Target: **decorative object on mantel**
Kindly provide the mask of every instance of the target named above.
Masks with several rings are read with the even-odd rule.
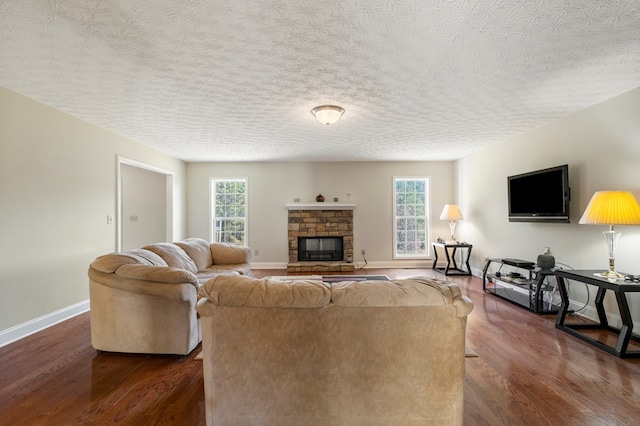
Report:
[[[607,243],[609,255],[609,270],[596,275],[612,280],[623,279],[623,275],[615,271],[615,247],[621,232],[614,231],[614,225],[640,225],[640,206],[631,192],[625,191],[599,191],[594,193],[581,218],[578,224],[603,225],[609,225],[609,231],[604,231],[603,234]]]
[[[324,196],[321,194],[320,194],[316,197],[316,201],[319,202],[324,202],[325,200]]]
[[[337,122],[345,111],[343,108],[335,105],[322,105],[316,107],[311,110],[311,112],[316,118],[320,123],[327,125],[333,124]]]
[[[449,220],[450,231],[451,233],[451,238],[450,243],[454,243],[456,242],[454,234],[456,223],[456,221],[464,219],[459,208],[456,204],[446,204],[444,207],[440,217],[441,220]]]
[[[296,197],[292,200],[296,203],[298,203],[300,200],[300,198]]]
[[[338,197],[334,197],[333,200],[335,202],[339,202],[339,198]]]

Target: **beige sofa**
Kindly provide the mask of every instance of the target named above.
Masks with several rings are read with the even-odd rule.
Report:
[[[318,281],[275,281],[245,277],[220,276],[207,282],[199,289],[198,311],[202,322],[206,417],[207,425],[461,425],[463,420],[463,396],[466,318],[473,308],[470,300],[462,295],[458,287],[445,281],[423,278],[388,281],[347,282],[328,284]]]
[[[190,353],[201,341],[200,325],[195,308],[198,287],[205,281],[221,274],[250,275],[250,249],[209,242],[196,237],[174,243],[159,243],[120,253],[113,253],[98,257],[89,267],[91,335],[92,344],[95,349],[103,351],[136,353],[175,354],[184,355]]]

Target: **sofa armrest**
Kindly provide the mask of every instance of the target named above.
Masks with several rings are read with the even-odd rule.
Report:
[[[214,265],[219,264],[219,265],[234,264],[248,264],[251,260],[251,248],[236,246],[220,243],[211,243],[210,246]]]
[[[172,280],[179,282],[156,281],[152,281],[145,279],[129,278],[118,274],[101,272],[93,268],[89,268],[88,274],[90,282],[90,289],[92,304],[96,302],[95,295],[106,291],[125,292],[136,296],[151,296],[155,298],[190,304],[195,304],[197,297],[197,285],[188,281],[184,281]]]
[[[191,272],[182,269],[171,267],[163,267],[134,264],[128,264],[120,267],[116,270],[115,274],[121,277],[131,279],[150,281],[161,283],[189,283],[197,287],[198,285],[198,281],[196,275]]]

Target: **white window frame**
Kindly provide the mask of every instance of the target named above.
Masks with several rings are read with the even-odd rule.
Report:
[[[430,258],[430,237],[431,231],[430,214],[429,216],[431,202],[430,197],[431,193],[430,186],[431,178],[426,176],[393,176],[393,197],[392,201],[393,215],[393,259],[425,259]],[[424,216],[420,215],[397,215],[398,211],[396,203],[398,194],[397,189],[396,190],[398,181],[418,181],[421,180],[425,182],[425,197]],[[425,219],[425,233],[424,244],[425,246],[423,254],[414,254],[398,253],[398,221],[404,218],[412,219],[421,218]]]
[[[216,184],[219,182],[243,182],[245,187],[244,217],[234,217],[238,220],[244,220],[244,242],[243,246],[249,247],[248,219],[249,197],[248,178],[244,177],[238,177],[234,178],[210,178],[210,212],[209,217],[210,237],[210,241],[215,242],[220,242],[220,236],[216,228],[217,217],[215,216],[216,212]]]

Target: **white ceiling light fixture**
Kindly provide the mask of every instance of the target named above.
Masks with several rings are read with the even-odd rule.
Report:
[[[311,112],[316,118],[320,123],[327,125],[333,124],[337,122],[345,111],[344,108],[334,105],[322,105],[316,107],[311,110]]]

